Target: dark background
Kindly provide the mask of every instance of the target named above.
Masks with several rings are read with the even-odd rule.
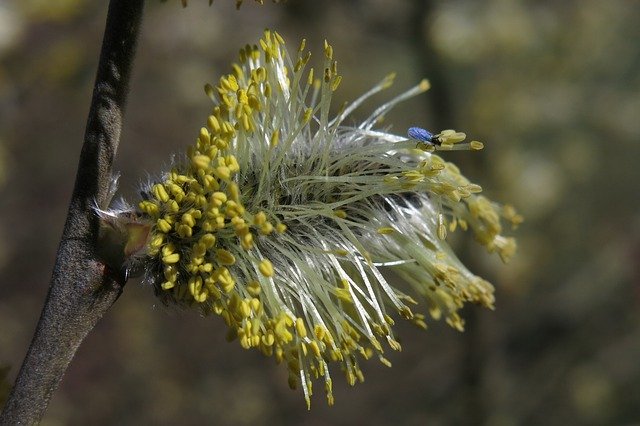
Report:
[[[262,425],[390,424],[579,425],[628,424],[640,421],[640,116],[640,2],[611,0],[539,1],[511,0],[473,1],[298,0],[261,6],[247,0],[238,13],[231,0],[218,0],[209,8],[204,0],[193,0],[186,10],[176,2],[148,2],[116,169],[122,171],[121,194],[135,200],[136,184],[162,171],[172,155],[194,141],[211,107],[202,87],[227,72],[241,45],[258,40],[266,26],[280,32],[294,51],[303,36],[318,59],[324,37],[332,43],[344,78],[333,105],[352,100],[393,70],[399,73],[394,86],[358,111],[357,116],[364,119],[375,106],[428,76],[434,89],[402,105],[386,118],[400,135],[412,124],[435,130],[453,127],[485,142],[485,151],[446,154],[493,199],[514,204],[527,220],[516,232],[520,252],[507,266],[482,251],[469,235],[457,234],[451,239],[470,268],[497,285],[497,311],[466,307],[467,331],[461,334],[441,323],[431,322],[427,333],[400,323],[403,352],[388,354],[394,365],[391,370],[373,361],[363,364],[366,381],[352,389],[335,373],[336,406],[327,408],[319,382],[308,413],[301,392],[288,390],[285,369],[256,353],[226,342],[223,321],[159,306],[150,288],[132,279],[121,298],[81,346],[47,412],[43,425],[181,424]],[[86,0],[0,2],[0,365],[12,366],[7,379],[13,381],[29,343],[43,303],[74,179],[106,15],[106,3]]]

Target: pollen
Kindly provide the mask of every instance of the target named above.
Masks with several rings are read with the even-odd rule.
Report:
[[[232,253],[226,250],[222,249],[218,249],[216,252],[216,256],[220,263],[220,264],[229,266],[235,264],[236,260]]]
[[[272,265],[270,261],[266,259],[265,259],[260,262],[259,266],[259,270],[262,275],[266,277],[272,277],[274,274],[274,270]]]

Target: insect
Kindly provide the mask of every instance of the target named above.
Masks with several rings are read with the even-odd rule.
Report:
[[[407,134],[410,139],[418,140],[430,144],[434,146],[440,146],[441,142],[438,135],[433,134],[427,130],[419,127],[409,127]]]

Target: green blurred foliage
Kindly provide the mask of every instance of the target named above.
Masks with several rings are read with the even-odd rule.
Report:
[[[288,390],[285,371],[268,359],[225,342],[223,321],[159,307],[149,287],[132,280],[120,300],[81,347],[49,409],[44,424],[255,424],[400,424],[573,425],[627,424],[640,420],[640,229],[639,204],[640,159],[640,3],[624,1],[575,0],[562,2],[510,0],[403,1],[362,0],[292,1],[260,7],[249,2],[238,13],[232,1],[192,2],[183,10],[177,2],[148,2],[116,169],[122,171],[122,194],[135,198],[137,183],[162,170],[171,156],[195,138],[211,106],[202,88],[228,70],[240,45],[257,40],[265,26],[279,31],[293,48],[303,36],[318,54],[324,37],[331,41],[344,78],[335,103],[354,98],[391,71],[399,73],[393,94],[425,77],[432,78],[433,90],[388,114],[398,134],[413,124],[436,130],[453,127],[485,142],[485,151],[448,154],[494,199],[514,204],[527,220],[516,232],[520,252],[508,266],[480,251],[465,235],[451,236],[475,271],[497,286],[497,311],[465,310],[469,329],[462,335],[441,324],[433,324],[427,333],[402,325],[403,353],[390,353],[391,370],[372,361],[364,365],[367,381],[351,390],[341,378],[335,382],[336,407],[326,408],[322,395],[314,395],[312,411],[308,413],[300,393]],[[105,2],[16,0],[0,3],[0,174],[5,180],[0,189],[0,362],[12,364],[12,380],[28,347],[43,302],[74,179],[106,13]],[[364,117],[374,104],[368,103],[359,117]]]

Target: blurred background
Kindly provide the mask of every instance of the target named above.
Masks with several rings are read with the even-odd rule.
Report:
[[[301,392],[288,390],[286,370],[258,354],[226,342],[223,320],[160,307],[150,288],[132,279],[117,303],[81,346],[50,406],[42,425],[139,425],[143,424],[298,425],[396,424],[407,425],[603,425],[640,423],[640,25],[640,3],[631,1],[569,0],[563,2],[514,0],[471,1],[297,0],[261,6],[247,0],[238,13],[232,0],[218,0],[209,8],[204,0],[193,0],[186,10],[176,1],[148,1],[116,168],[121,171],[121,195],[134,200],[138,182],[162,171],[172,155],[194,141],[211,107],[202,87],[227,72],[240,46],[257,41],[266,27],[278,30],[294,50],[302,37],[319,58],[324,37],[332,43],[344,78],[334,105],[353,99],[393,70],[399,74],[393,87],[359,109],[356,117],[366,118],[373,107],[426,77],[432,81],[432,90],[399,106],[386,119],[400,135],[412,124],[435,130],[454,128],[486,143],[484,151],[445,154],[496,201],[512,203],[527,220],[511,234],[518,238],[519,252],[507,266],[478,247],[469,235],[455,233],[450,239],[471,269],[496,285],[497,310],[466,307],[467,332],[461,333],[433,321],[427,333],[400,322],[403,353],[388,353],[393,369],[372,361],[363,364],[366,381],[352,389],[339,374],[334,374],[335,407],[328,407],[319,388],[308,413]],[[12,383],[27,349],[43,303],[74,180],[108,3],[85,0],[11,0],[0,2],[0,370]]]

